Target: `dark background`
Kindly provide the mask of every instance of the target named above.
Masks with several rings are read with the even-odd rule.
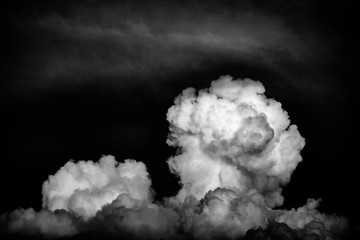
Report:
[[[0,95],[1,99],[1,198],[0,213],[7,212],[19,207],[41,209],[41,184],[69,160],[97,160],[104,154],[114,155],[118,161],[131,158],[146,163],[158,201],[165,196],[175,195],[179,189],[177,177],[169,172],[166,161],[176,150],[166,145],[169,124],[166,120],[166,113],[176,96],[184,89],[191,86],[200,89],[210,86],[210,82],[225,74],[238,78],[248,77],[262,82],[266,89],[266,95],[279,101],[288,112],[292,123],[297,125],[301,134],[307,141],[302,153],[303,160],[296,169],[289,184],[284,188],[285,208],[304,206],[307,198],[323,198],[319,210],[330,214],[334,213],[348,217],[354,226],[359,226],[358,167],[358,106],[356,101],[357,65],[355,34],[357,30],[354,6],[345,1],[279,1],[203,1],[192,2],[88,1],[12,1],[2,6],[3,33]],[[169,38],[169,33],[180,33],[191,40]],[[133,21],[149,28],[131,29]],[[238,44],[234,39],[243,35],[247,38]],[[252,44],[255,40],[261,43],[254,48]],[[209,37],[201,38],[206,33],[210,33]]]

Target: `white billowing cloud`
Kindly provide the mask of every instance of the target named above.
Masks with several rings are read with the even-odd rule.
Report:
[[[127,160],[123,163],[119,163],[115,161],[114,157],[109,155],[101,158],[97,164],[91,161],[80,161],[76,163],[70,162],[66,163],[55,175],[50,176],[48,180],[44,182],[42,191],[43,195],[43,207],[53,211],[59,209],[63,209],[85,218],[93,217],[103,206],[112,202],[121,194],[125,194],[133,199],[138,200],[139,204],[149,201],[150,195],[150,188],[151,182],[144,164],[133,160]],[[127,207],[133,207],[134,201],[126,203]]]
[[[201,90],[197,95],[193,88],[186,89],[175,100],[175,105],[168,110],[167,118],[170,123],[170,133],[167,143],[172,146],[179,147],[179,154],[170,158],[168,162],[171,171],[179,176],[182,187],[176,196],[167,198],[161,203],[153,202],[151,196],[151,182],[144,163],[126,159],[123,163],[116,162],[113,156],[104,156],[97,162],[88,161],[68,162],[54,175],[43,184],[43,210],[36,212],[32,209],[14,211],[5,217],[9,232],[20,232],[50,236],[67,236],[88,231],[99,231],[117,237],[122,236],[138,239],[224,239],[239,239],[252,229],[254,235],[249,239],[258,239],[256,233],[264,239],[264,234],[273,239],[278,239],[285,234],[288,238],[303,239],[316,236],[320,239],[336,239],[332,234],[337,234],[346,228],[347,222],[344,218],[322,214],[316,209],[318,201],[310,199],[306,205],[296,210],[272,210],[283,203],[282,186],[288,182],[297,165],[301,161],[300,150],[304,147],[305,141],[301,136],[296,125],[291,125],[287,112],[283,110],[280,103],[266,97],[264,87],[261,83],[249,79],[241,80],[234,80],[229,76],[224,76],[212,82],[210,89]]]
[[[222,188],[237,189],[244,193],[255,190],[265,195],[266,204],[271,207],[282,204],[281,185],[289,181],[291,174],[302,159],[299,153],[304,146],[305,142],[298,131],[296,125],[291,125],[287,113],[281,108],[281,104],[272,99],[267,99],[264,94],[265,90],[261,83],[249,79],[241,80],[234,80],[229,75],[212,82],[210,89],[202,90],[196,95],[195,90],[190,88],[183,91],[181,95],[176,98],[175,105],[170,108],[167,115],[171,131],[168,144],[181,147],[183,153],[170,159],[168,163],[172,171],[180,176],[183,187],[178,196],[179,201],[183,201],[185,197],[191,194],[200,199],[209,191],[219,187]]]

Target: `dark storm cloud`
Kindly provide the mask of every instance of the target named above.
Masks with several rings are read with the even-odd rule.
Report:
[[[100,78],[102,83],[123,83],[123,79],[136,78],[151,81],[164,76],[185,71],[205,71],[210,67],[223,62],[256,66],[265,69],[269,69],[289,81],[281,83],[291,85],[299,80],[306,89],[318,90],[315,86],[321,82],[321,78],[308,80],[301,76],[294,76],[294,72],[301,73],[311,71],[315,78],[317,73],[316,66],[323,63],[330,51],[317,32],[308,27],[314,19],[311,15],[306,19],[299,12],[306,12],[306,5],[298,4],[293,7],[278,1],[264,6],[246,1],[240,3],[188,2],[175,4],[164,2],[153,3],[123,2],[109,2],[101,5],[95,1],[76,3],[65,3],[56,8],[51,5],[39,11],[41,14],[25,17],[17,22],[17,30],[25,36],[24,41],[29,40],[32,47],[23,46],[22,59],[18,81],[21,86],[44,89],[65,85],[74,85]],[[303,17],[294,21],[293,15]],[[272,11],[279,8],[284,11]]]

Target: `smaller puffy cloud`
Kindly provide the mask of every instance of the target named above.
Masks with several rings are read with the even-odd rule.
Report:
[[[123,163],[118,163],[113,156],[104,156],[96,163],[91,161],[67,162],[55,175],[50,176],[48,180],[44,182],[42,191],[43,195],[43,207],[52,211],[59,209],[63,209],[82,217],[87,218],[94,216],[103,206],[112,202],[121,194],[126,194],[133,199],[139,200],[139,204],[149,201],[150,197],[150,188],[151,182],[148,177],[148,173],[144,164],[133,160],[127,160]]]

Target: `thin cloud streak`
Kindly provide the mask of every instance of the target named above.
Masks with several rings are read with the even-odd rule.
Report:
[[[283,16],[271,15],[254,7],[250,8],[246,6],[238,11],[220,11],[211,15],[199,6],[195,4],[176,9],[169,9],[165,6],[152,6],[149,12],[133,9],[132,4],[121,7],[105,6],[96,10],[90,7],[75,6],[70,13],[64,14],[51,12],[27,23],[39,37],[35,42],[35,50],[30,50],[29,55],[36,59],[35,63],[29,62],[23,64],[31,66],[32,72],[25,72],[33,77],[29,80],[19,81],[26,86],[43,89],[64,85],[76,85],[88,81],[97,76],[102,78],[104,84],[116,84],[124,79],[139,77],[144,80],[187,70],[193,71],[202,69],[207,62],[217,63],[222,61],[243,62],[264,68],[271,69],[289,80],[296,81],[288,73],[284,64],[296,66],[310,66],[326,59],[323,55],[328,50],[324,44],[319,44],[318,37],[314,32],[306,28],[298,29],[289,24]],[[27,31],[26,28],[19,31]]]

